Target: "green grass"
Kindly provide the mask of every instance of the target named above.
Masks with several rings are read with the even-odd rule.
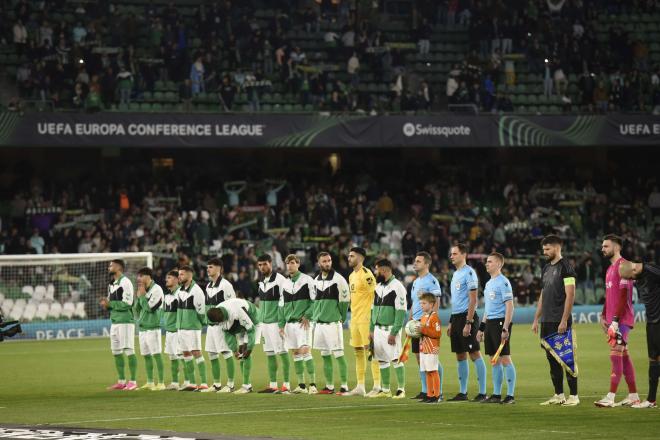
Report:
[[[442,439],[481,436],[489,438],[524,438],[543,436],[583,439],[594,438],[656,438],[660,429],[660,410],[596,409],[592,402],[606,393],[609,383],[609,355],[604,337],[596,325],[577,325],[582,405],[576,408],[541,407],[537,404],[552,394],[546,357],[527,325],[519,325],[514,330],[512,344],[514,361],[518,372],[517,403],[511,406],[447,403],[436,405],[422,405],[407,399],[403,401],[327,396],[228,395],[168,392],[108,392],[104,388],[115,380],[114,365],[109,350],[109,341],[102,339],[32,342],[7,342],[0,344],[0,423],[100,428],[146,429],[294,438],[335,439],[342,433],[361,439],[431,436]],[[647,390],[647,365],[644,326],[639,325],[632,333],[630,340],[640,392],[644,398]],[[457,392],[456,363],[448,348],[448,341],[444,337],[440,358],[445,368],[444,395],[451,396]],[[261,349],[257,346],[253,371],[253,385],[258,389],[266,385],[265,361]],[[420,391],[414,358],[407,365],[407,391],[410,396]],[[354,385],[353,358],[349,348],[349,382]],[[470,395],[476,394],[476,378],[471,364]],[[317,383],[323,384],[321,362],[317,356]],[[144,381],[143,363],[140,359],[139,384]],[[622,379],[619,398],[628,390]],[[490,394],[491,377],[489,368],[488,377]]]

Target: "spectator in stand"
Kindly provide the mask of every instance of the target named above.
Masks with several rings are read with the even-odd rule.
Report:
[[[28,39],[28,32],[22,20],[18,19],[13,27],[13,40],[18,56],[22,55],[25,51],[26,46]]]
[[[430,51],[430,41],[432,29],[427,19],[423,17],[421,25],[417,28],[417,42],[420,55],[428,55]]]
[[[203,58],[202,54],[198,54],[194,62],[191,66],[189,79],[190,77],[192,92],[193,96],[197,95],[206,91],[205,75],[205,67],[203,63]]]
[[[130,104],[132,91],[133,87],[133,77],[132,73],[122,66],[119,73],[117,75],[117,87],[119,91],[120,99],[120,104],[124,104],[126,105]]]

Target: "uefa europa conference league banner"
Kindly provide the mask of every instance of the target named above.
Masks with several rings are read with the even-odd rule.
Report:
[[[11,340],[22,339],[37,339],[41,340],[60,339],[74,339],[86,337],[109,337],[110,331],[110,319],[99,319],[97,320],[79,320],[31,323],[21,324],[23,333],[17,335]],[[600,314],[603,306],[574,306],[572,315],[574,323],[598,323]],[[532,324],[536,307],[516,307],[513,322],[517,324]],[[634,305],[635,323],[646,322],[646,317],[644,306],[640,305]],[[446,309],[440,309],[440,318],[444,326],[449,322],[450,310]],[[483,309],[477,309],[478,316],[483,317]],[[346,328],[348,323],[344,323]]]
[[[494,115],[472,116],[449,115],[409,116],[341,116],[266,114],[212,114],[94,113],[32,113],[24,115],[10,112],[0,113],[0,145],[42,147],[61,146],[84,147],[355,147],[503,147],[526,146],[534,147],[647,145],[660,146],[660,117],[649,115],[605,115],[536,116]]]

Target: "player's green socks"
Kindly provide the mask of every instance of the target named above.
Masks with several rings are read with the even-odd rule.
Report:
[[[179,383],[179,372],[180,360],[178,359],[172,359],[171,361],[171,365],[172,383]]]
[[[346,385],[347,384],[348,372],[347,363],[344,355],[341,356],[336,358],[339,368],[339,373],[340,379],[342,386]]]
[[[390,390],[390,369],[389,364],[386,368],[380,369],[381,377],[381,389],[386,392]]]
[[[243,385],[251,385],[250,374],[251,376],[252,357],[248,357],[248,358],[240,361],[240,365],[242,370],[243,380]]]
[[[146,370],[147,382],[148,383],[153,383],[153,359],[151,355],[146,355],[142,357],[144,357]]]
[[[294,368],[296,373],[297,381],[298,379],[298,384],[304,384],[304,364],[303,357],[299,355],[295,355],[294,358]]]
[[[125,381],[125,365],[123,352],[122,354],[114,355],[114,359],[119,381]]]
[[[205,360],[203,356],[201,356],[197,358],[196,357],[196,361],[200,377],[201,383],[202,384],[207,384],[207,377]]]
[[[188,359],[184,359],[184,368],[185,380],[191,384],[193,384],[196,382],[195,380],[194,365],[192,361],[192,357]]]
[[[220,362],[219,358],[217,356],[213,358],[210,358],[210,362],[212,371],[212,374],[214,385],[220,383],[221,379],[220,374],[221,376]]]
[[[155,362],[157,370],[158,378],[158,383],[164,384],[164,367],[163,363],[162,356],[160,353],[156,353],[158,354],[153,355]]]
[[[289,386],[290,382],[290,359],[289,354],[285,352],[280,354],[280,358],[282,362],[283,372],[283,382],[285,386]]]
[[[326,382],[326,387],[330,389],[334,389],[334,384],[332,356],[328,355],[326,356],[322,356],[324,369],[324,374]]]
[[[315,366],[314,361],[311,354],[307,354],[304,360],[306,367],[307,372],[309,377],[310,383],[314,383],[316,382],[315,371]]]
[[[137,373],[137,367],[138,363],[136,354],[132,354],[128,356],[128,363],[129,367],[130,379],[132,381],[136,381]]]
[[[231,356],[225,359],[226,363],[227,376],[228,380],[227,384],[231,387],[235,386],[234,385],[235,375],[235,367],[234,358]]]
[[[398,363],[394,368],[397,380],[397,384],[399,389],[405,389],[405,364],[401,363]]]
[[[277,378],[277,360],[275,355],[267,355],[268,371],[269,378],[270,384],[268,385],[272,388],[274,387],[273,385],[274,383],[276,388]]]

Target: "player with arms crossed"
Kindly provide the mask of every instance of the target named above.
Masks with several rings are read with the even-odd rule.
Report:
[[[167,273],[165,282],[166,288],[164,295],[163,303],[164,308],[163,315],[163,321],[165,332],[165,352],[169,357],[171,365],[171,374],[172,378],[171,382],[165,389],[170,390],[179,391],[179,372],[182,362],[182,357],[177,330],[178,290],[179,290],[178,277],[178,270],[172,270]]]
[[[370,338],[373,342],[374,359],[378,362],[381,370],[382,388],[378,394],[368,397],[382,397],[400,399],[405,398],[405,364],[398,361],[402,348],[401,343],[401,331],[406,318],[407,306],[406,296],[407,292],[402,283],[396,279],[392,272],[392,263],[386,259],[382,259],[376,262],[377,282],[370,326]],[[390,388],[390,363],[393,367],[397,378],[398,389],[393,398]]]
[[[504,258],[500,253],[494,252],[487,257],[486,268],[491,277],[484,289],[485,307],[484,318],[479,327],[477,338],[480,342],[485,336],[485,352],[492,360],[496,353],[500,355],[494,364],[491,359],[493,383],[493,394],[482,403],[496,403],[511,404],[515,403],[514,397],[516,377],[516,371],[510,356],[510,341],[514,308],[512,288],[510,282],[501,272],[504,262]],[[502,381],[505,376],[507,381],[507,394],[504,400],[501,399]],[[504,344],[500,352],[498,351],[500,344]]]
[[[256,330],[258,323],[258,309],[250,302],[244,299],[238,298],[232,298],[218,305],[218,307],[209,309],[207,313],[209,322],[217,323],[223,332],[226,344],[234,353],[235,357],[239,360],[243,378],[243,383],[241,388],[237,390],[234,394],[246,394],[252,392],[251,377],[252,358],[251,353],[255,344]]]
[[[290,368],[289,356],[284,346],[284,338],[279,328],[284,328],[284,290],[288,281],[284,276],[272,271],[272,257],[268,254],[263,254],[258,257],[257,263],[258,269],[263,278],[258,285],[258,289],[260,301],[259,305],[261,329],[264,340],[263,348],[267,358],[269,379],[269,386],[258,393],[277,393],[290,394],[290,384],[289,380]],[[277,355],[281,359],[283,370],[283,386],[279,390],[277,384]]]
[[[137,373],[137,358],[134,351],[135,333],[135,328],[133,311],[134,299],[134,290],[132,282],[123,274],[125,265],[123,260],[115,259],[110,262],[108,272],[113,276],[113,281],[108,287],[108,296],[100,301],[101,306],[110,311],[111,326],[110,330],[111,350],[113,354],[118,375],[118,382],[107,389],[114,390],[125,390],[132,391],[137,389],[136,377]],[[128,357],[130,379],[128,384],[125,379],[125,368],[124,353]]]
[[[656,408],[656,397],[660,372],[660,266],[653,263],[630,262],[624,261],[619,265],[619,272],[622,278],[635,280],[640,299],[645,305],[647,322],[646,329],[647,346],[649,361],[648,377],[649,383],[648,397],[645,401],[632,405],[632,408],[640,409],[649,408]]]
[[[360,247],[352,247],[348,255],[348,264],[353,270],[349,277],[349,281],[351,300],[351,318],[349,326],[350,332],[350,344],[355,349],[357,386],[345,396],[365,396],[365,391],[367,356],[370,342],[369,338],[370,328],[371,312],[374,299],[376,284],[375,278],[371,271],[363,265],[366,257],[366,250]],[[380,368],[378,362],[374,359],[371,363],[371,367],[373,379],[373,387],[366,397],[374,397],[380,393]]]
[[[632,303],[633,281],[623,278],[619,274],[619,267],[626,260],[621,257],[622,239],[614,234],[608,234],[603,238],[602,249],[603,256],[611,261],[607,270],[605,282],[606,290],[605,301],[600,319],[603,330],[609,335],[611,369],[609,393],[602,399],[593,403],[598,407],[629,406],[639,404],[640,400],[637,392],[634,367],[628,353],[628,339],[634,323],[634,313]],[[629,389],[629,396],[616,405],[615,401],[616,391],[623,374]]]
[[[165,390],[164,379],[164,368],[161,355],[162,351],[161,323],[164,294],[162,289],[153,279],[153,272],[151,268],[145,267],[138,270],[137,277],[138,288],[137,293],[138,298],[135,310],[138,315],[140,352],[145,361],[147,381],[140,389],[158,391]],[[155,360],[158,377],[158,382],[154,385],[153,373]]]
[[[565,334],[572,324],[572,310],[575,294],[575,282],[576,274],[574,268],[562,257],[561,250],[563,242],[558,235],[548,235],[541,242],[543,253],[549,263],[544,266],[542,272],[542,289],[538,301],[532,328],[534,334],[538,334],[539,320],[541,324],[541,339],[556,333]],[[578,395],[578,379],[566,372],[566,377],[570,391],[569,399],[564,398],[563,386],[564,370],[561,364],[546,350],[546,354],[550,367],[550,375],[556,393],[551,398],[540,405],[552,405],[577,406],[580,402]]]
[[[469,374],[468,354],[476,368],[479,392],[472,401],[480,402],[486,399],[486,366],[480,352],[480,345],[476,338],[479,325],[479,319],[476,311],[478,287],[478,277],[473,268],[466,264],[468,249],[466,245],[459,243],[450,249],[450,259],[456,268],[451,281],[451,315],[447,331],[450,337],[451,351],[456,354],[459,383],[459,393],[449,401],[468,401],[467,391]]]
[[[317,257],[320,271],[314,278],[315,284],[313,319],[314,323],[313,348],[321,351],[323,361],[326,384],[325,388],[321,390],[318,394],[334,394],[334,375],[332,357],[334,356],[338,365],[341,384],[339,394],[348,392],[347,377],[347,364],[344,354],[344,345],[342,324],[346,319],[348,309],[350,301],[350,291],[346,280],[338,273],[332,269],[332,258],[328,252],[320,252]]]
[[[209,322],[207,329],[207,333],[205,343],[205,350],[208,354],[211,365],[213,380],[213,386],[204,391],[226,393],[233,392],[234,388],[234,384],[235,366],[232,352],[225,342],[224,334],[219,325]],[[207,264],[207,274],[210,280],[206,287],[205,298],[206,310],[217,306],[221,303],[236,296],[234,289],[231,283],[223,277],[223,262],[218,258],[211,258]],[[227,371],[227,386],[221,387],[221,372],[219,355],[222,355],[225,359]]]
[[[421,306],[419,294],[422,292],[428,292],[439,298],[442,294],[439,282],[430,272],[430,267],[432,260],[431,255],[427,252],[422,251],[417,253],[413,263],[413,267],[417,275],[412,285],[411,298],[412,305],[409,316],[409,320],[420,320],[423,313]],[[412,341],[412,351],[415,355],[418,365],[420,368],[419,372],[421,385],[421,389],[420,393],[411,399],[426,399],[427,395],[426,380],[426,372],[421,369],[420,358],[420,339],[415,337]],[[443,369],[438,359],[438,371],[440,379],[440,393],[439,400],[443,399],[442,391],[443,377]],[[434,302],[434,310],[437,312],[439,305],[439,300]]]
[[[180,287],[178,291],[178,297],[177,324],[179,339],[184,360],[185,381],[181,389],[183,391],[202,391],[208,388],[205,361],[201,351],[201,339],[202,327],[206,324],[205,295],[201,288],[193,279],[194,269],[186,265],[179,268],[179,277]],[[198,368],[201,384],[196,387],[195,374],[195,362]]]
[[[281,330],[284,337],[285,349],[293,351],[294,366],[299,385],[293,390],[294,394],[308,393],[313,395],[318,393],[315,382],[315,368],[310,349],[312,338],[312,328],[311,323],[313,308],[314,279],[300,271],[300,259],[295,255],[291,254],[286,257],[285,261],[289,275],[287,286],[284,291],[284,317],[285,325]],[[308,388],[305,383],[304,376],[305,366],[310,380]]]

